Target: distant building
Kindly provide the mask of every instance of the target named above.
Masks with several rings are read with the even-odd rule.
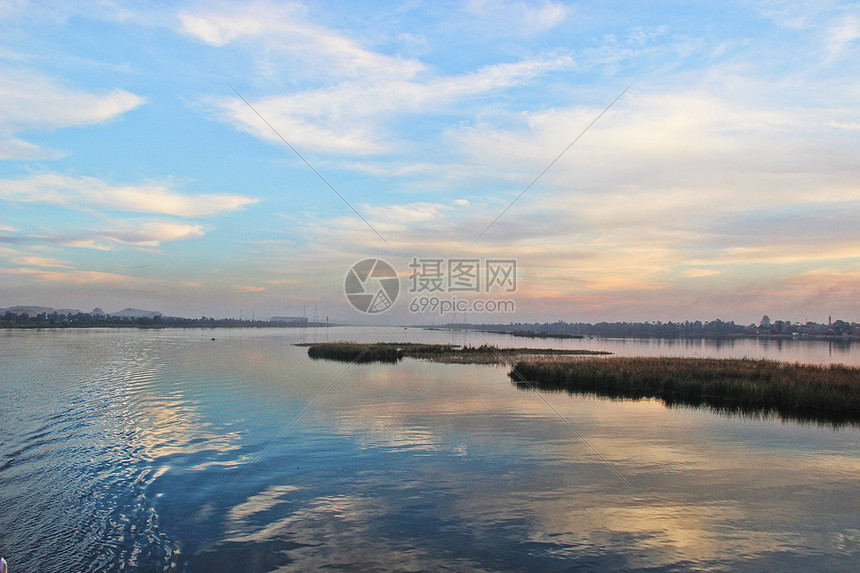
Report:
[[[282,322],[290,324],[293,323],[307,323],[308,319],[305,317],[298,317],[294,316],[288,317],[278,317],[272,316],[269,322]]]

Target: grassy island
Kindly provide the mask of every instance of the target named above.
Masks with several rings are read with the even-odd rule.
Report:
[[[525,331],[516,330],[514,331],[507,331],[503,333],[516,337],[537,338],[568,339],[581,339],[585,336],[576,334],[552,333],[540,331],[533,331],[529,330]]]
[[[383,343],[363,344],[351,342],[336,342],[332,343],[304,343],[297,346],[308,346],[308,356],[315,359],[325,359],[359,363],[376,362],[396,362],[405,357],[448,363],[494,364],[513,363],[522,360],[561,356],[606,355],[612,353],[604,351],[517,348],[503,348],[487,345],[474,347],[439,344],[399,343]]]
[[[624,398],[658,398],[668,404],[704,405],[723,410],[771,411],[794,418],[813,418],[823,415],[834,420],[860,421],[860,368],[837,365],[825,366],[784,363],[765,360],[651,357],[613,357],[605,359],[586,359],[566,361],[527,360],[518,362],[509,375],[517,385],[544,390],[555,390]]]

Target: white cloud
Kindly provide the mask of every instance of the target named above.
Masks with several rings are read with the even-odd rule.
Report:
[[[115,89],[108,93],[100,96],[84,92],[79,92],[63,88],[44,78],[29,78],[21,80],[10,76],[7,71],[4,75],[0,90],[0,125],[7,129],[58,128],[104,122],[143,104],[145,100],[141,97],[119,89]]]
[[[546,2],[538,8],[533,8],[524,5],[525,16],[524,20],[528,31],[531,33],[553,28],[563,22],[567,16],[568,10],[563,4],[551,2]]]
[[[147,221],[136,224],[128,223],[117,228],[94,231],[94,236],[121,243],[139,246],[157,246],[163,242],[192,239],[204,236],[202,226],[181,223],[154,221]]]
[[[55,234],[50,236],[32,237],[31,241],[43,241],[68,247],[86,248],[105,251],[114,249],[117,244],[128,245],[141,248],[158,247],[161,243],[201,238],[204,234],[203,227],[199,225],[163,221],[135,220],[129,220],[116,223],[109,227],[94,229],[88,229]]]
[[[536,193],[557,192],[578,201],[589,192],[619,224],[626,213],[638,218],[661,216],[664,205],[692,213],[714,203],[722,209],[746,210],[781,205],[838,203],[858,199],[847,173],[860,174],[852,157],[860,148],[848,129],[834,129],[833,125],[850,126],[859,119],[857,109],[787,105],[779,87],[753,81],[725,81],[719,87],[715,81],[693,90],[635,88],[614,106],[550,169],[524,199],[528,203]],[[574,107],[520,114],[519,125],[505,130],[486,123],[451,131],[449,138],[476,173],[495,174],[497,182],[518,181],[522,188],[554,159],[600,112],[600,107]],[[630,196],[639,197],[638,203],[630,202]]]
[[[855,109],[785,105],[778,88],[753,81],[717,82],[697,89],[635,89],[593,127],[472,250],[468,244],[603,108],[579,107],[519,114],[520,125],[506,130],[487,123],[450,132],[463,163],[444,168],[446,177],[454,171],[452,189],[463,189],[463,181],[477,173],[485,188],[508,191],[485,196],[469,196],[467,203],[418,202],[390,207],[363,206],[361,211],[392,245],[391,257],[479,254],[518,258],[526,274],[521,295],[560,301],[592,292],[628,293],[632,306],[641,291],[721,288],[753,272],[763,283],[783,277],[791,265],[815,266],[855,260],[858,233],[849,222],[860,206],[856,182],[860,175],[855,159],[860,144],[850,133],[832,126],[837,117],[841,126],[856,123]],[[307,261],[338,250],[347,259],[383,247],[359,219],[341,217],[307,222],[305,235],[313,245]]]
[[[57,159],[64,156],[63,152],[44,147],[39,146],[14,137],[0,135],[0,160],[36,160]]]
[[[525,84],[540,74],[575,67],[571,56],[561,55],[485,66],[471,73],[441,76],[418,60],[401,58],[372,50],[341,32],[318,25],[308,19],[305,7],[295,3],[275,4],[257,2],[247,5],[220,5],[216,8],[181,12],[178,17],[182,32],[213,46],[247,48],[257,63],[259,73],[277,78],[286,75],[294,85],[302,85],[300,79],[313,76],[318,87],[304,87],[287,94],[256,97],[243,93],[257,111],[289,142],[302,148],[357,155],[376,154],[403,147],[388,131],[390,120],[405,114],[433,114],[450,108],[468,98]],[[272,141],[280,139],[240,98],[211,98],[203,102],[215,118],[256,136]],[[527,18],[536,27],[555,25],[566,12],[563,6],[548,3],[536,8],[515,5],[518,19]]]
[[[655,92],[643,94],[631,92],[611,110],[580,140],[561,165],[574,163],[592,166],[609,150],[615,155],[640,164],[648,164],[656,159],[669,160],[678,164],[694,159],[741,151],[755,146],[766,133],[785,133],[809,124],[810,118],[789,111],[754,108],[704,92]],[[502,165],[528,167],[536,174],[564,149],[601,111],[601,107],[576,107],[525,113],[520,116],[524,124],[517,130],[504,130],[485,124],[460,129],[450,135],[462,151],[480,161],[490,160]]]
[[[397,115],[435,113],[468,97],[492,92],[523,84],[540,74],[571,67],[575,64],[569,56],[486,66],[475,72],[463,75],[417,79],[407,78],[388,78],[371,81],[342,82],[332,87],[264,98],[251,102],[255,110],[291,143],[303,148],[353,154],[372,154],[390,150],[394,144],[386,139],[385,125]],[[208,105],[215,109],[215,116],[259,137],[277,142],[280,138],[239,98],[209,100]]]
[[[450,210],[446,206],[438,204],[426,202],[418,203],[377,206],[364,206],[363,211],[367,213],[370,217],[386,221],[390,224],[397,224],[403,226],[435,221],[444,220],[446,211]]]
[[[95,178],[48,174],[13,180],[0,180],[0,198],[10,201],[46,203],[74,208],[103,208],[122,211],[163,214],[187,217],[205,216],[236,209],[258,202],[253,198],[239,195],[217,194],[185,195],[177,192],[165,185],[112,185]]]
[[[851,48],[860,37],[860,18],[854,15],[847,15],[840,18],[832,24],[827,32],[827,37],[826,44],[829,54],[828,60],[832,61],[840,57],[843,53]]]
[[[114,89],[100,95],[69,88],[48,77],[25,70],[19,70],[2,67],[0,71],[0,135],[0,159],[44,159],[57,157],[58,152],[48,149],[42,149],[31,143],[16,138],[11,134],[37,129],[46,130],[106,122],[145,103],[144,98],[120,89]]]
[[[184,33],[194,36],[208,44],[215,46],[222,46],[232,41],[272,34],[282,34],[286,36],[286,32],[299,28],[298,24],[305,21],[306,10],[300,3],[286,2],[278,5],[271,3],[253,2],[244,5],[222,6],[220,11],[212,10],[194,13],[182,11],[178,15]]]
[[[857,14],[857,4],[853,2],[842,3],[829,1],[811,2],[796,1],[769,2],[763,5],[763,13],[779,25],[801,31],[811,40],[811,45],[822,51],[824,64],[832,64],[846,53],[860,37],[860,19]]]
[[[235,43],[256,46],[260,58],[287,58],[292,62],[303,62],[306,66],[291,67],[292,73],[306,73],[336,78],[359,78],[410,77],[425,68],[420,62],[381,54],[367,49],[352,39],[314,23],[306,17],[306,9],[300,4],[291,2],[283,3],[254,2],[249,4],[221,5],[214,9],[179,12],[180,31],[215,47],[220,47]]]

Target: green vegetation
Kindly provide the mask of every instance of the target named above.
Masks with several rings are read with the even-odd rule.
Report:
[[[545,390],[556,390],[623,398],[659,398],[667,404],[705,405],[721,410],[742,410],[760,412],[774,412],[792,418],[813,418],[824,416],[833,421],[860,421],[860,368],[837,365],[825,366],[783,363],[765,360],[735,359],[614,357],[606,359],[588,359],[565,361],[519,361],[508,375],[520,386]]]
[[[362,344],[351,342],[336,342],[332,343],[304,343],[297,346],[308,346],[308,356],[314,359],[325,359],[359,363],[374,362],[384,362],[393,363],[405,357],[448,363],[493,364],[510,363],[527,358],[558,356],[603,355],[612,353],[601,351],[545,349],[513,348],[502,348],[486,345],[476,347],[439,344],[395,343],[384,343]]]

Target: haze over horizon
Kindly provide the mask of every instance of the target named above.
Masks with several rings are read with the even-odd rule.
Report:
[[[452,315],[410,314],[406,289],[412,258],[516,259],[517,292],[491,296],[515,300],[517,313],[468,314],[469,322],[723,319],[757,324],[762,315],[795,321],[860,320],[860,137],[860,6],[851,2],[667,3],[475,2],[460,3],[232,2],[124,3],[11,2],[0,10],[0,307],[35,305],[59,308],[150,309],[177,316],[301,315],[305,307],[340,323],[446,323]],[[362,315],[344,297],[344,279],[353,262],[378,257],[392,263],[404,284],[396,305],[384,314]],[[472,246],[472,242],[634,79],[636,83]],[[263,117],[344,197],[340,198],[265,124]]]

